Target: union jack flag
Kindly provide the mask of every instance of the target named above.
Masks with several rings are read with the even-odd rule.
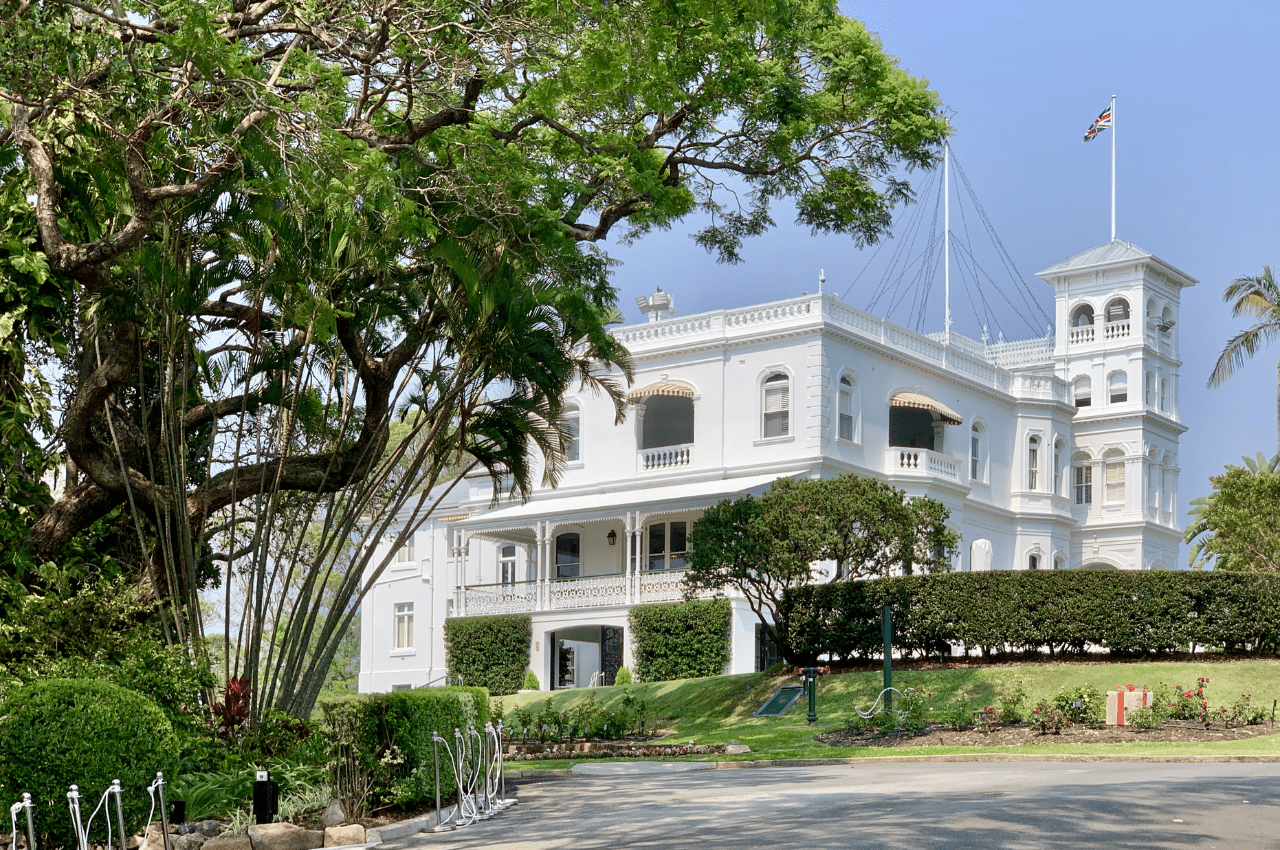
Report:
[[[1100,114],[1096,120],[1089,127],[1083,139],[1084,142],[1088,142],[1094,139],[1101,130],[1112,127],[1112,119],[1113,117],[1112,108],[1109,104]]]

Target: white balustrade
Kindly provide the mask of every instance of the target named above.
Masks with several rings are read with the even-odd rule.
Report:
[[[1072,328],[1069,332],[1069,344],[1076,345],[1090,343],[1094,341],[1094,328],[1091,326]]]
[[[1105,323],[1105,339],[1110,340],[1124,338],[1130,336],[1130,320],[1124,320]]]
[[[464,608],[468,615],[486,615],[533,612],[536,608],[537,596],[537,582],[521,582],[512,584],[470,586],[462,589],[465,596]]]
[[[624,605],[626,601],[626,577],[623,573],[608,575],[550,581],[549,608],[556,610]]]
[[[936,478],[960,482],[961,478],[961,464],[957,460],[927,449],[900,447],[893,447],[888,450],[886,457],[886,464],[890,475],[924,478]]]
[[[664,470],[688,466],[691,461],[692,443],[658,448],[639,450],[637,464],[640,471]]]

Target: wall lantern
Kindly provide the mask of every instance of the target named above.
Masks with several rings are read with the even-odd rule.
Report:
[[[610,530],[607,536],[608,545],[612,546],[616,545],[617,539],[617,535],[615,530]]]

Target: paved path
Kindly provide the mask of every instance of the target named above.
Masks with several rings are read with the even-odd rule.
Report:
[[[496,850],[592,850],[672,848],[776,850],[782,848],[995,848],[1208,848],[1212,850],[1280,848],[1280,764],[966,764],[960,763],[833,766],[652,773],[621,776],[583,776],[526,784],[519,791],[520,805],[491,819],[450,833],[418,836],[386,843],[388,850],[492,848]]]

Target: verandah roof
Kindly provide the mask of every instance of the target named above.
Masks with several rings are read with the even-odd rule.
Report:
[[[957,413],[945,405],[925,395],[919,393],[903,392],[893,396],[891,400],[891,407],[903,407],[923,409],[928,410],[936,414],[947,424],[958,425],[963,423],[963,418]]]

